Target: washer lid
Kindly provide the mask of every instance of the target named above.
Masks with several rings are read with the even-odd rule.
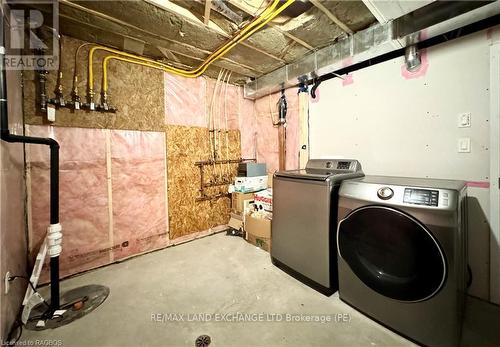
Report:
[[[331,176],[341,174],[345,174],[345,172],[341,172],[334,170],[309,169],[308,169],[302,169],[298,170],[290,170],[277,172],[276,175],[278,177],[300,178],[307,179],[320,180],[325,181]]]
[[[312,159],[307,162],[306,169],[280,171],[276,173],[276,177],[283,177],[303,179],[307,179],[325,181],[330,178],[334,178],[343,179],[363,176],[360,163],[356,160],[348,159]]]

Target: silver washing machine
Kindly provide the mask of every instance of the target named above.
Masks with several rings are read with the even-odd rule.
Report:
[[[338,251],[339,291],[340,299],[382,324],[404,336],[419,343],[430,346],[457,346],[459,341],[466,286],[467,267],[466,190],[465,182],[458,181],[372,176],[343,182],[339,192],[337,241]]]
[[[315,159],[308,161],[305,169],[283,171],[275,173],[273,183],[273,208],[271,254],[273,263],[291,275],[324,294],[329,295],[338,290],[335,237],[338,190],[342,180],[364,176],[360,164],[357,160]]]

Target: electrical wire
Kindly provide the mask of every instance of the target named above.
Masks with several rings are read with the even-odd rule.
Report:
[[[22,323],[18,317],[15,322],[18,326],[12,328],[7,337],[8,346],[9,345],[13,346],[17,344],[21,337],[23,332]],[[50,318],[51,308],[49,304],[43,298],[43,302],[48,308],[39,316],[32,317],[27,320],[32,321],[41,319],[46,320]],[[9,282],[13,281],[18,278],[26,280],[34,292],[38,294],[42,297],[29,278],[25,276],[19,275],[13,275],[8,278]],[[19,328],[19,333],[15,340],[12,343],[12,335],[16,328]]]
[[[269,95],[268,100],[270,116],[273,127],[278,127],[280,125],[279,120],[279,118],[277,122],[275,122],[273,114],[271,99],[272,95]],[[279,111],[275,113],[279,116]]]
[[[253,8],[257,10],[257,11],[263,8],[262,7],[262,6],[266,0],[263,0],[259,6],[257,6],[247,0],[243,0],[244,3]]]
[[[17,275],[12,275],[14,276],[10,276],[8,279],[9,282],[15,280],[16,278],[20,278],[26,280],[34,292],[40,295],[40,297],[42,297],[29,278],[25,276]],[[43,302],[46,306],[50,308],[50,306],[44,299]]]
[[[13,326],[9,333],[8,332],[6,343],[4,343],[8,346],[16,346],[19,341],[22,335],[23,331],[23,327],[22,322],[18,319],[16,319],[14,323],[18,325],[17,326]],[[13,339],[13,332],[17,330],[15,329],[19,329],[19,333],[17,337],[16,337],[14,341],[12,341]]]

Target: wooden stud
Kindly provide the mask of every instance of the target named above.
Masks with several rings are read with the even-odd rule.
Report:
[[[298,95],[299,115],[299,168],[305,168],[306,164],[309,159],[309,93],[300,92]]]
[[[279,170],[281,171],[286,170],[286,128],[284,125],[280,125],[278,129],[279,147]]]

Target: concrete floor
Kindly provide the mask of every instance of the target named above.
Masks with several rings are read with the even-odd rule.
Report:
[[[337,295],[325,297],[292,278],[271,264],[269,254],[245,242],[240,238],[218,234],[175,247],[145,255],[100,269],[63,281],[62,291],[88,284],[100,284],[108,286],[112,292],[104,304],[92,313],[68,325],[53,330],[39,331],[24,331],[20,342],[24,345],[51,340],[64,347],[81,346],[194,346],[194,341],[199,335],[206,334],[212,338],[212,346],[413,346],[412,343],[365,317],[340,301]],[[500,308],[475,300],[469,300],[463,342],[464,346],[500,346],[500,332],[494,326],[500,326]],[[324,323],[300,322],[221,322],[222,315],[230,313],[281,313],[286,320],[285,314],[322,315],[339,315],[335,321]],[[184,314],[185,321],[171,321],[155,322],[152,318],[153,314]],[[193,322],[194,316],[187,314],[211,314],[211,322]],[[273,317],[264,315],[265,320]]]

